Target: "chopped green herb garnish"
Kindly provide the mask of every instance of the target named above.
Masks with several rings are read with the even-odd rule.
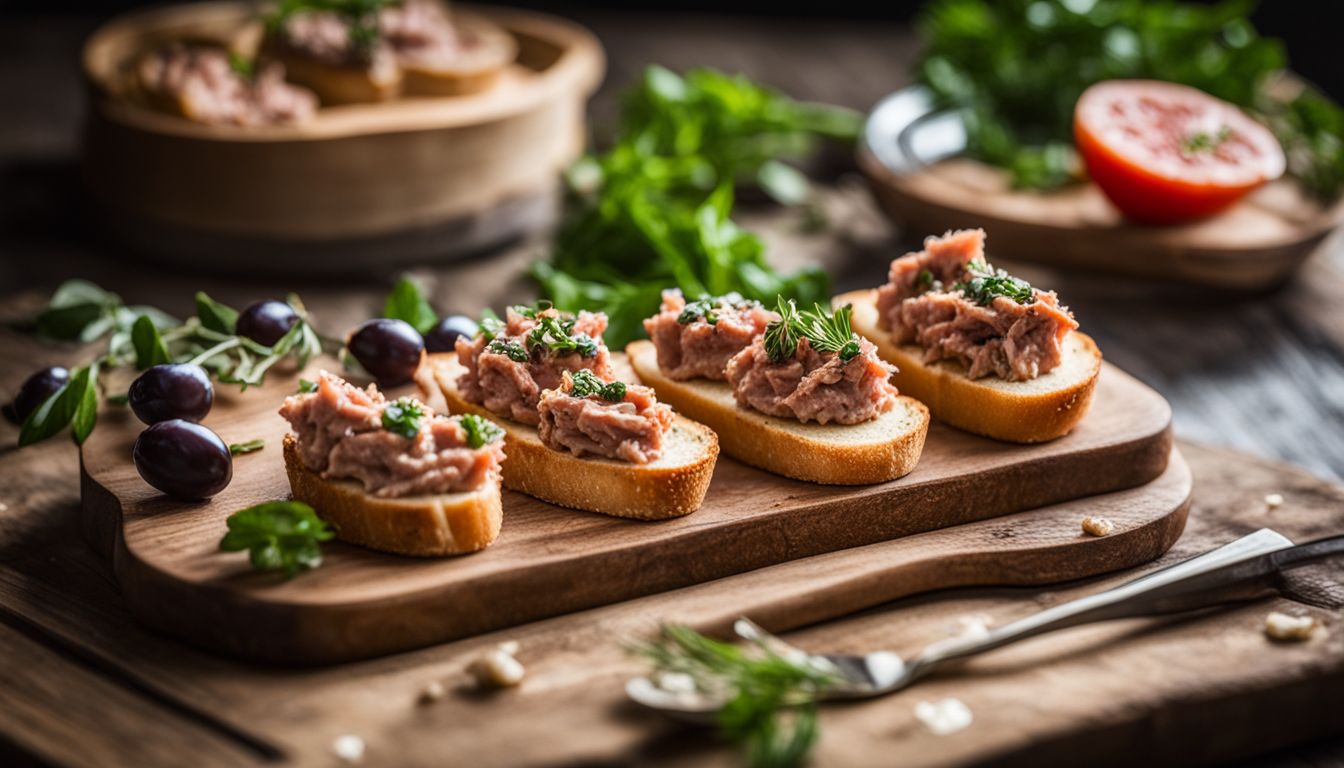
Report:
[[[461,424],[467,434],[467,444],[474,449],[478,449],[487,444],[495,442],[503,438],[505,434],[504,430],[492,421],[475,414],[465,414],[460,417]]]
[[[425,414],[420,404],[409,397],[404,397],[384,405],[381,420],[384,428],[407,439],[413,439],[419,434],[421,427],[421,420]]]
[[[504,331],[506,324],[492,309],[487,308],[482,311],[478,325],[480,333],[486,341],[491,341]]]
[[[624,382],[617,381],[608,383],[604,382],[588,369],[582,369],[571,374],[572,388],[570,394],[577,397],[597,396],[604,400],[611,402],[620,402],[624,400],[627,388]]]
[[[230,69],[242,78],[246,80],[251,80],[255,75],[256,70],[255,61],[235,51],[230,51],[228,55]]]
[[[515,362],[524,363],[528,362],[530,358],[526,349],[516,341],[504,339],[496,338],[486,346],[486,350],[495,353],[505,355]]]
[[[585,357],[594,357],[598,350],[598,342],[584,333],[572,333],[575,323],[574,319],[562,319],[550,313],[533,315],[538,323],[528,334],[528,345],[534,347],[540,344],[552,352],[568,353],[576,352]]]
[[[842,361],[847,361],[858,355],[861,350],[859,337],[852,331],[851,318],[852,308],[849,304],[828,313],[819,303],[812,310],[799,311],[793,301],[779,298],[776,309],[781,319],[768,325],[764,335],[765,348],[771,361],[778,362],[789,359],[795,355],[799,339],[806,338],[812,348],[820,352],[837,352]]]
[[[232,455],[240,455],[258,451],[264,448],[266,442],[262,439],[256,439],[252,440],[228,445],[229,450]]]
[[[934,280],[934,275],[929,269],[923,269],[918,273],[916,283],[917,286],[923,289],[927,289],[933,286]]]
[[[758,302],[745,300],[740,293],[732,292],[722,296],[712,297],[704,294],[694,301],[687,303],[677,318],[677,323],[685,325],[702,318],[710,325],[716,325],[718,321],[718,312],[727,309],[738,309],[750,304],[758,304]]]
[[[317,383],[308,379],[300,378],[297,393],[300,394],[306,394],[316,392],[318,388]]]
[[[287,577],[292,577],[301,570],[318,567],[322,561],[320,542],[330,540],[335,535],[308,504],[295,501],[278,501],[259,504],[232,514],[227,520],[228,531],[219,543],[220,551],[248,551],[253,568],[259,570],[283,570]]]
[[[402,0],[280,0],[274,11],[266,19],[267,29],[274,34],[282,29],[289,19],[298,14],[312,12],[328,12],[339,18],[346,27],[352,53],[366,59],[370,57],[381,36],[378,17],[380,10],[386,7],[399,5]]]
[[[952,286],[951,291],[960,291],[981,306],[987,306],[997,297],[1006,297],[1020,304],[1030,304],[1035,298],[1035,290],[1028,282],[1012,276],[1003,270],[995,270],[981,262],[972,262],[968,267],[968,273],[962,280]]]

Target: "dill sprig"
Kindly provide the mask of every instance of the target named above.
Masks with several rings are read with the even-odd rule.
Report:
[[[632,647],[632,651],[650,661],[657,679],[679,674],[693,681],[697,693],[724,701],[717,720],[724,735],[743,749],[750,765],[758,768],[802,765],[817,739],[816,701],[818,694],[837,680],[834,668],[805,655],[795,657],[760,641],[747,647],[716,641],[684,626],[664,625],[656,641]]]
[[[847,361],[858,355],[861,349],[858,335],[853,332],[851,322],[852,306],[846,305],[828,313],[821,304],[815,304],[812,310],[798,310],[794,301],[780,297],[776,309],[781,319],[768,325],[764,335],[764,343],[771,362],[778,362],[794,357],[799,339],[806,338],[812,348],[820,352],[836,352],[842,361]]]
[[[618,381],[608,383],[604,382],[589,370],[583,369],[570,374],[572,384],[570,394],[575,397],[586,397],[595,395],[609,402],[620,402],[624,400],[626,393],[626,383]]]
[[[1006,297],[1020,304],[1029,304],[1035,299],[1035,289],[1026,281],[1012,276],[1002,269],[994,269],[982,262],[970,262],[967,275],[960,281],[952,286],[951,291],[959,291],[981,306],[988,306],[997,297]]]

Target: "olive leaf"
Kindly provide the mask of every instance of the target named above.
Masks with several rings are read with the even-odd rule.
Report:
[[[75,369],[66,383],[30,414],[21,427],[19,446],[26,446],[41,441],[58,433],[67,426],[71,426],[76,443],[82,443],[92,430],[96,419],[97,397],[97,363]]]
[[[197,315],[203,327],[209,330],[225,334],[234,334],[239,313],[229,306],[214,300],[203,291],[196,293],[195,300]]]
[[[419,333],[424,334],[434,327],[439,318],[423,295],[417,284],[408,277],[404,276],[399,279],[386,299],[382,317],[401,320],[415,328]]]
[[[140,370],[156,365],[171,363],[171,358],[160,334],[152,319],[147,315],[142,315],[137,318],[132,326],[130,336],[135,352],[135,367]]]

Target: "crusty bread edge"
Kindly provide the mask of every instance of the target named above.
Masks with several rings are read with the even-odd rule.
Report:
[[[263,42],[260,55],[266,60],[275,61],[284,65],[286,82],[307,88],[316,94],[322,106],[384,102],[396,98],[401,92],[403,74],[399,66],[386,81],[375,80],[368,68],[358,66],[329,64],[316,60],[286,46],[268,39]]]
[[[427,402],[435,402],[430,385],[441,394],[450,413],[474,413],[493,420],[505,430],[506,461],[502,465],[504,487],[565,507],[638,520],[659,520],[685,516],[699,509],[707,492],[719,452],[719,440],[712,430],[679,415],[672,426],[704,444],[704,449],[694,462],[674,467],[649,466],[598,458],[581,458],[544,446],[533,428],[510,421],[463,399],[449,370],[456,367],[456,353],[428,354],[415,380],[426,393]]]
[[[936,419],[965,431],[1008,442],[1037,443],[1055,439],[1072,431],[1090,408],[1101,366],[1101,353],[1090,336],[1073,331],[1093,360],[1091,375],[1060,389],[1047,392],[1016,393],[972,380],[946,365],[930,366],[893,343],[889,333],[871,324],[860,321],[859,313],[855,313],[853,329],[874,343],[880,356],[899,368],[892,380],[900,391],[924,402]],[[833,304],[875,305],[876,292],[870,289],[847,293],[835,298]]]
[[[740,461],[776,474],[815,483],[838,485],[860,485],[884,482],[904,476],[913,470],[921,456],[929,424],[929,412],[925,406],[912,398],[902,397],[898,406],[916,411],[920,422],[918,427],[883,443],[844,445],[817,441],[771,426],[769,418],[743,408],[726,408],[705,395],[697,381],[675,381],[663,376],[656,363],[656,353],[650,341],[636,341],[627,346],[627,357],[643,383],[654,388],[660,399],[712,429],[719,435],[725,453]]]
[[[283,441],[284,460],[294,499],[311,505],[319,516],[334,528],[339,539],[368,548],[396,554],[427,557],[463,554],[483,549],[495,540],[502,525],[502,505],[499,479],[493,478],[475,492],[401,498],[383,498],[370,495],[355,481],[327,479],[308,469],[300,459],[295,436],[287,433]]]

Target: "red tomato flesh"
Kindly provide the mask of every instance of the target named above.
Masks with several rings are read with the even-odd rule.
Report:
[[[1083,93],[1076,106],[1074,122],[1075,144],[1093,180],[1125,216],[1140,223],[1171,224],[1204,218],[1220,212],[1263,183],[1281,176],[1285,168],[1285,155],[1272,133],[1233,105],[1187,86],[1158,81],[1114,80],[1094,84]]]

